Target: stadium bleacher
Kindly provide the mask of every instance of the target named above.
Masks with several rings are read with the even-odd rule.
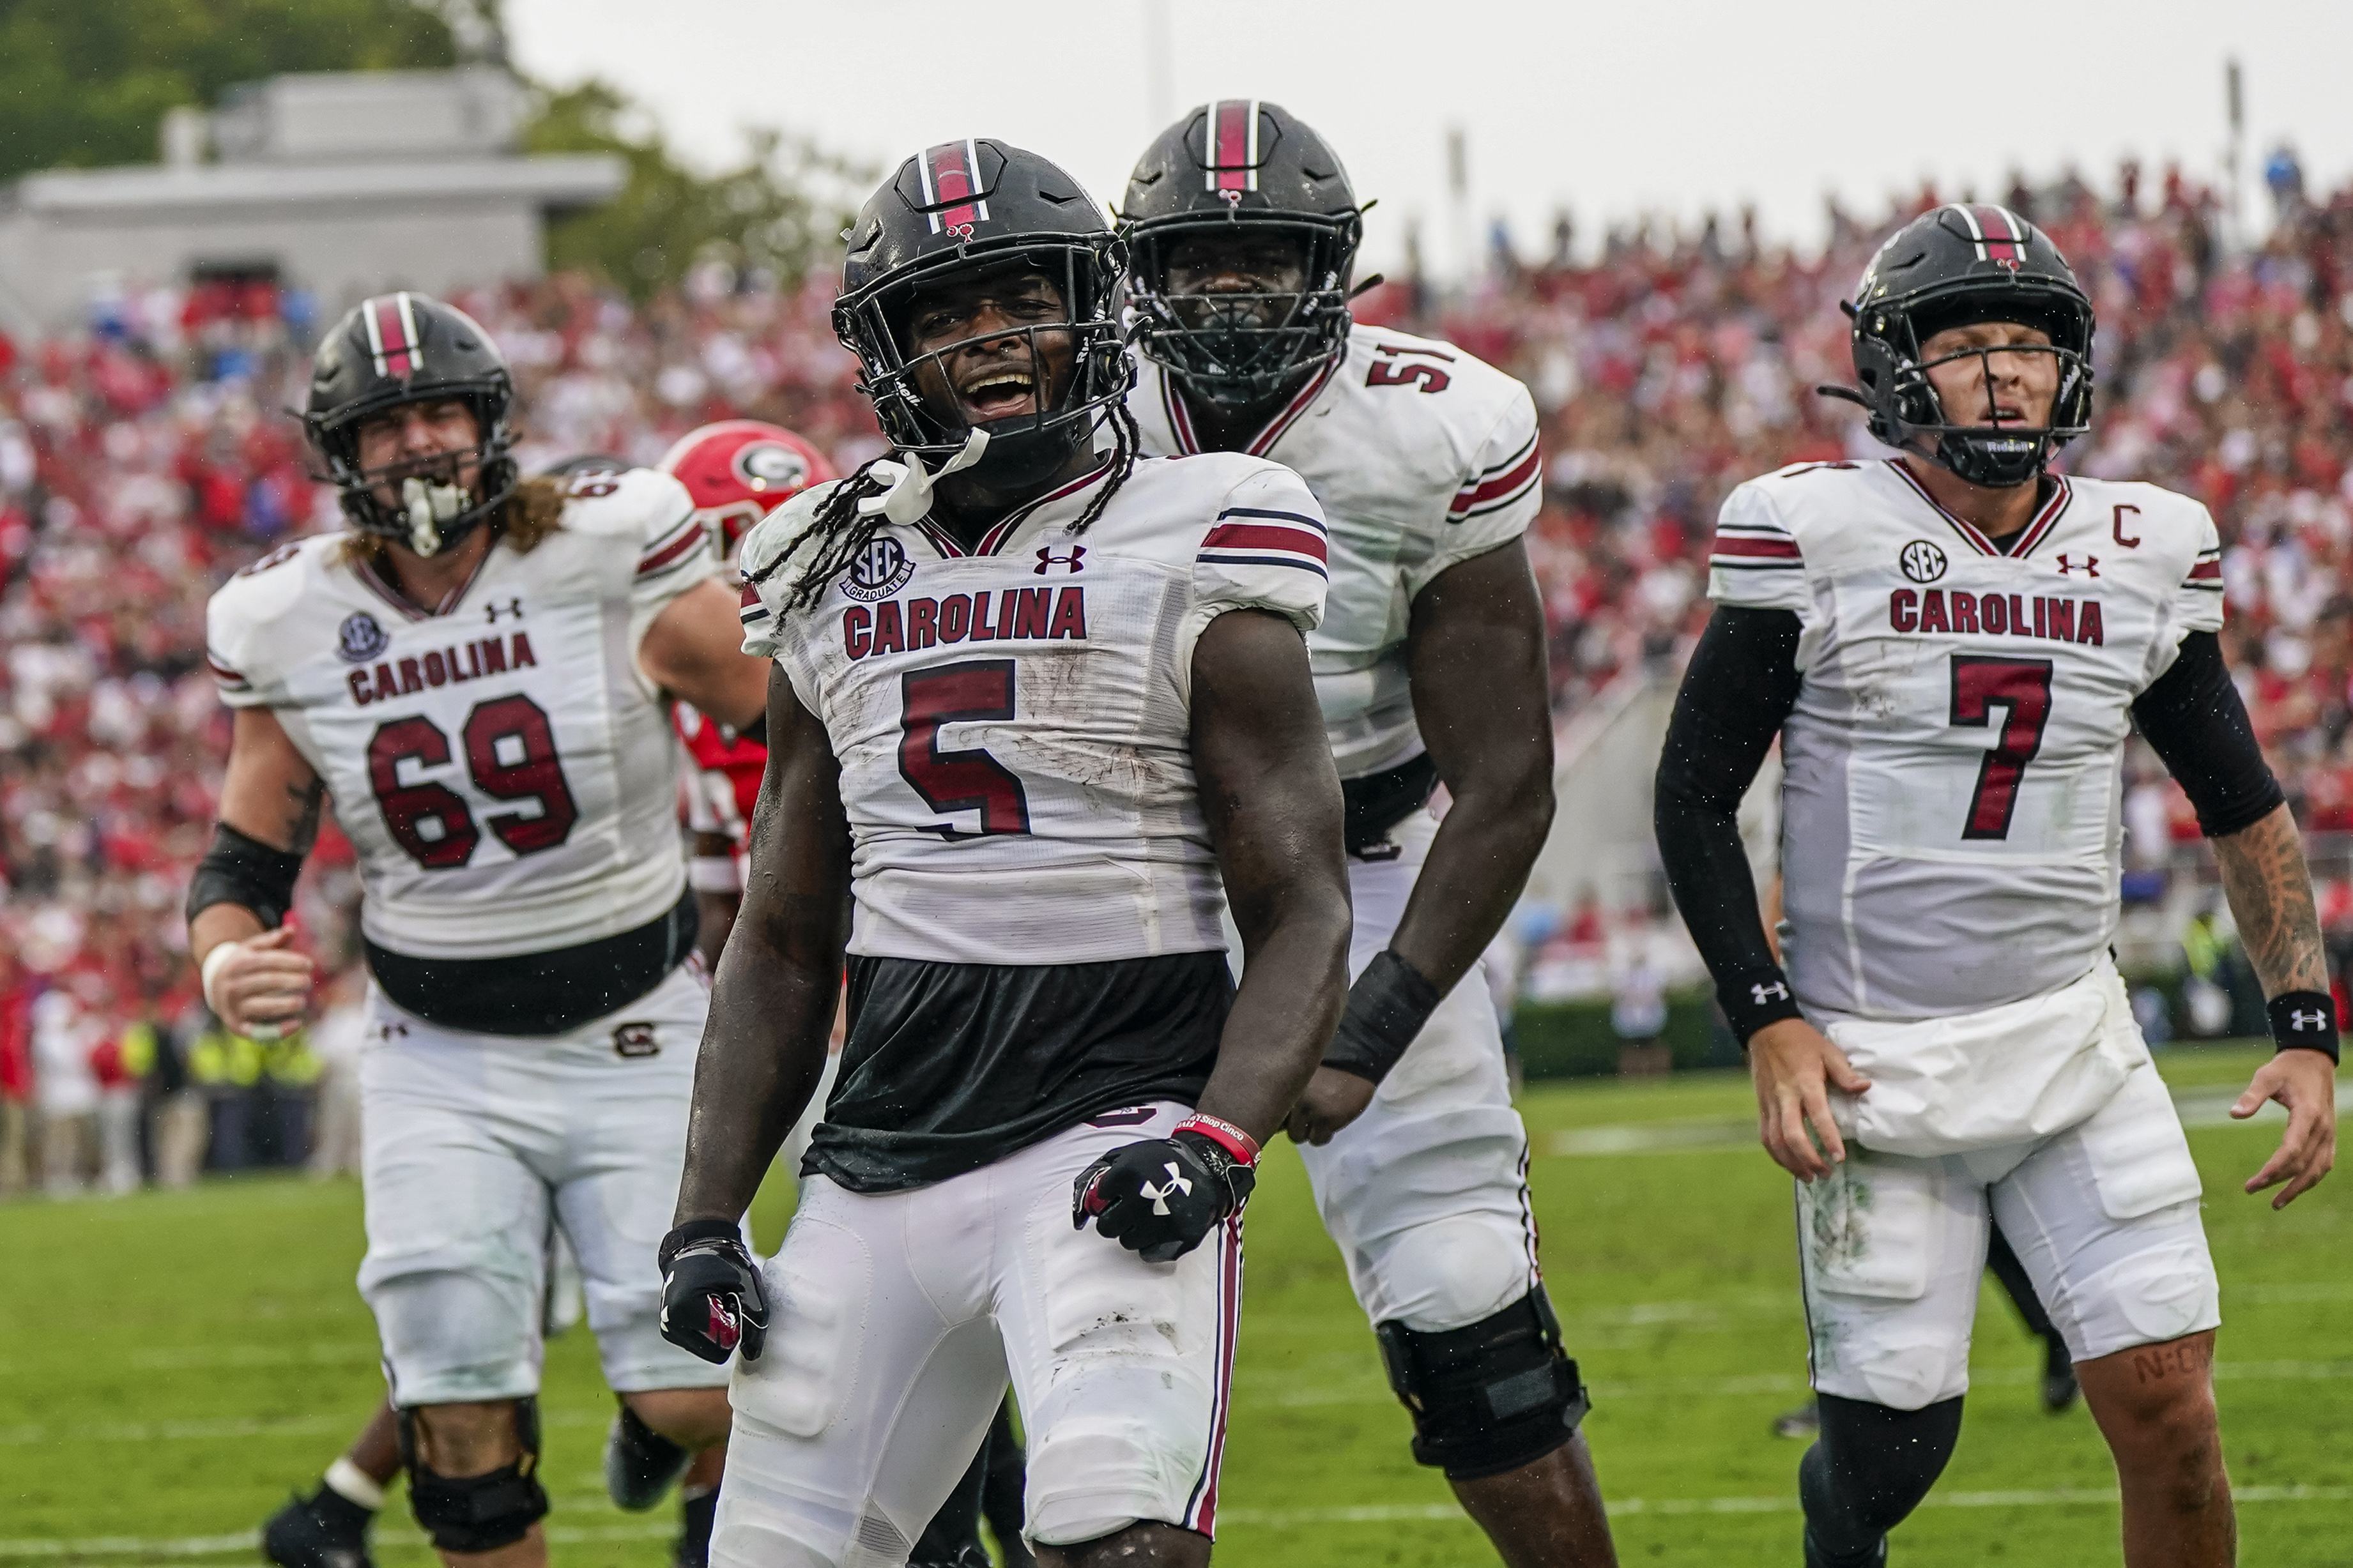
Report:
[[[0,1100],[94,1107],[138,1094],[153,1066],[121,1044],[142,1021],[195,1037],[179,900],[208,829],[227,724],[202,663],[204,601],[218,581],[284,536],[337,524],[332,491],[310,482],[298,426],[281,411],[300,399],[316,302],[260,285],[132,289],[95,305],[88,330],[55,340],[0,344]],[[1885,229],[1938,199],[1925,190],[1874,224],[1833,211],[1828,247],[1806,257],[1712,223],[1687,239],[1613,230],[1595,259],[1498,260],[1470,288],[1443,296],[1414,280],[1387,283],[1358,300],[1362,319],[1451,338],[1525,378],[1543,410],[1548,492],[1531,545],[1551,621],[1555,714],[1565,723],[1625,668],[1673,657],[1705,616],[1704,555],[1718,501],[1740,479],[1792,461],[1874,454],[1854,410],[1814,396],[1814,385],[1850,378],[1840,300]],[[2230,655],[2263,740],[2310,832],[2353,831],[2353,745],[2347,737],[2353,663],[2353,189],[2312,201],[2288,190],[2268,240],[2242,251],[2223,246],[2216,196],[2171,172],[2147,190],[2129,165],[2106,193],[2072,177],[2005,198],[2049,230],[2092,289],[2100,314],[2096,429],[2065,461],[2079,473],[2152,479],[2206,500],[2226,541]],[[881,447],[828,323],[826,285],[779,293],[709,267],[644,308],[573,275],[459,296],[506,349],[523,388],[526,468],[595,450],[648,462],[694,424],[740,414],[789,424],[852,467]],[[2126,785],[2135,865],[2161,865],[2165,844],[2196,837],[2186,804],[2142,753]],[[350,892],[347,849],[331,841],[317,858],[306,906],[316,945],[332,956]],[[2353,924],[2353,893],[2338,876],[2322,892],[2332,928]],[[297,1084],[311,1068],[291,1058],[256,1070]]]

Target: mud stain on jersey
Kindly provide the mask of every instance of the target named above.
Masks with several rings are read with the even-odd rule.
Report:
[[[1852,1270],[1869,1253],[1872,1238],[1873,1190],[1869,1183],[1853,1177],[1850,1165],[1840,1164],[1820,1180],[1809,1205],[1808,1242],[1817,1271]]]

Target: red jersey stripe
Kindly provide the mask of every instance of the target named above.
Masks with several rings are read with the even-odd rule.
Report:
[[[1212,528],[1204,539],[1203,548],[1236,549],[1240,548],[1277,550],[1307,555],[1321,563],[1328,560],[1324,538],[1310,530],[1278,524],[1224,523]]]
[[[1466,511],[1488,501],[1512,493],[1527,484],[1540,469],[1540,454],[1532,444],[1525,458],[1504,474],[1459,491],[1450,508],[1452,512]]]
[[[1801,552],[1794,540],[1766,537],[1737,537],[1720,534],[1713,545],[1712,555],[1742,558],[1801,559]]]
[[[699,520],[691,519],[689,526],[675,534],[670,542],[640,560],[635,574],[641,576],[654,574],[671,564],[704,542],[704,531]]]

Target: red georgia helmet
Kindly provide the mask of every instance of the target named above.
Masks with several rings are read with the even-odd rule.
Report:
[[[800,490],[838,477],[831,464],[810,442],[788,429],[765,422],[738,419],[704,425],[683,437],[659,459],[659,469],[678,478],[688,489],[702,521],[720,538],[723,557],[732,555],[742,534],[765,515]]]

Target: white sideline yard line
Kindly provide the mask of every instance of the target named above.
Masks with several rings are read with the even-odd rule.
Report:
[[[117,1556],[139,1559],[214,1556],[253,1552],[259,1549],[258,1529],[231,1534],[156,1539],[118,1538],[0,1540],[0,1560],[35,1560]],[[548,1526],[544,1534],[551,1544],[582,1544],[668,1539],[677,1533],[675,1522],[664,1521],[607,1526]],[[427,1544],[422,1533],[412,1530],[381,1529],[374,1532],[376,1548],[422,1548]]]
[[[1223,1509],[1218,1517],[1220,1524],[1268,1527],[1323,1524],[1468,1521],[1457,1504],[1435,1503],[1293,1510]],[[1611,1516],[1776,1513],[1796,1513],[1799,1506],[1793,1489],[1787,1496],[1614,1500],[1604,1503]],[[2114,1489],[2052,1489],[1933,1493],[1920,1505],[1926,1508],[1964,1509],[2072,1506],[2118,1506]],[[2243,1503],[2353,1501],[2353,1487],[2251,1487],[2234,1489],[2234,1500]]]
[[[1557,1157],[1574,1157],[1708,1152],[1758,1147],[1753,1120],[1712,1119],[1593,1126],[1556,1131],[1545,1141],[1545,1153]],[[2284,1121],[2287,1112],[2276,1103],[2267,1103],[2246,1123],[2235,1123],[2227,1112],[2242,1090],[2225,1086],[2203,1086],[2172,1091],[2172,1100],[2185,1127],[2200,1128]],[[2353,1081],[2338,1086],[2335,1100],[2339,1112],[2353,1111]]]
[[[0,1559],[18,1561],[117,1556],[143,1559],[229,1555],[255,1550],[257,1531],[161,1539],[118,1538],[0,1540]],[[1291,1510],[1225,1509],[1219,1513],[1222,1523],[1257,1527],[1464,1520],[1458,1504],[1432,1503]],[[1788,1495],[1618,1500],[1605,1503],[1613,1516],[1773,1513],[1797,1512],[1795,1491]],[[2051,1489],[1932,1493],[1922,1507],[1968,1509],[2066,1506],[2116,1506],[2116,1494],[2110,1489]],[[546,1528],[547,1541],[558,1545],[667,1539],[676,1528],[667,1521],[628,1525]],[[2232,1496],[2238,1503],[2353,1502],[2353,1486],[2274,1486],[2236,1488]],[[422,1547],[425,1538],[412,1531],[379,1531],[375,1543],[380,1548]]]
[[[1803,1392],[1806,1380],[1794,1373],[1715,1379],[1677,1379],[1621,1383],[1596,1382],[1591,1390],[1600,1398],[1718,1397]],[[2353,1362],[2281,1362],[2217,1363],[2212,1372],[2216,1382],[2275,1382],[2337,1381],[2353,1379]],[[1395,1397],[1386,1385],[1369,1382],[1348,1385],[1288,1391],[1264,1397],[1239,1389],[1236,1403],[1244,1405],[1294,1407],[1391,1403]],[[2040,1383],[2040,1373],[2016,1368],[1993,1368],[1971,1373],[1972,1387],[2017,1386]]]
[[[156,1443],[180,1441],[214,1441],[231,1438],[309,1436],[346,1433],[353,1426],[353,1414],[270,1418],[224,1418],[139,1423],[116,1423],[69,1428],[35,1425],[0,1428],[0,1447],[22,1447],[58,1443]],[[611,1417],[593,1411],[559,1409],[542,1413],[543,1425],[564,1427],[602,1426]]]

